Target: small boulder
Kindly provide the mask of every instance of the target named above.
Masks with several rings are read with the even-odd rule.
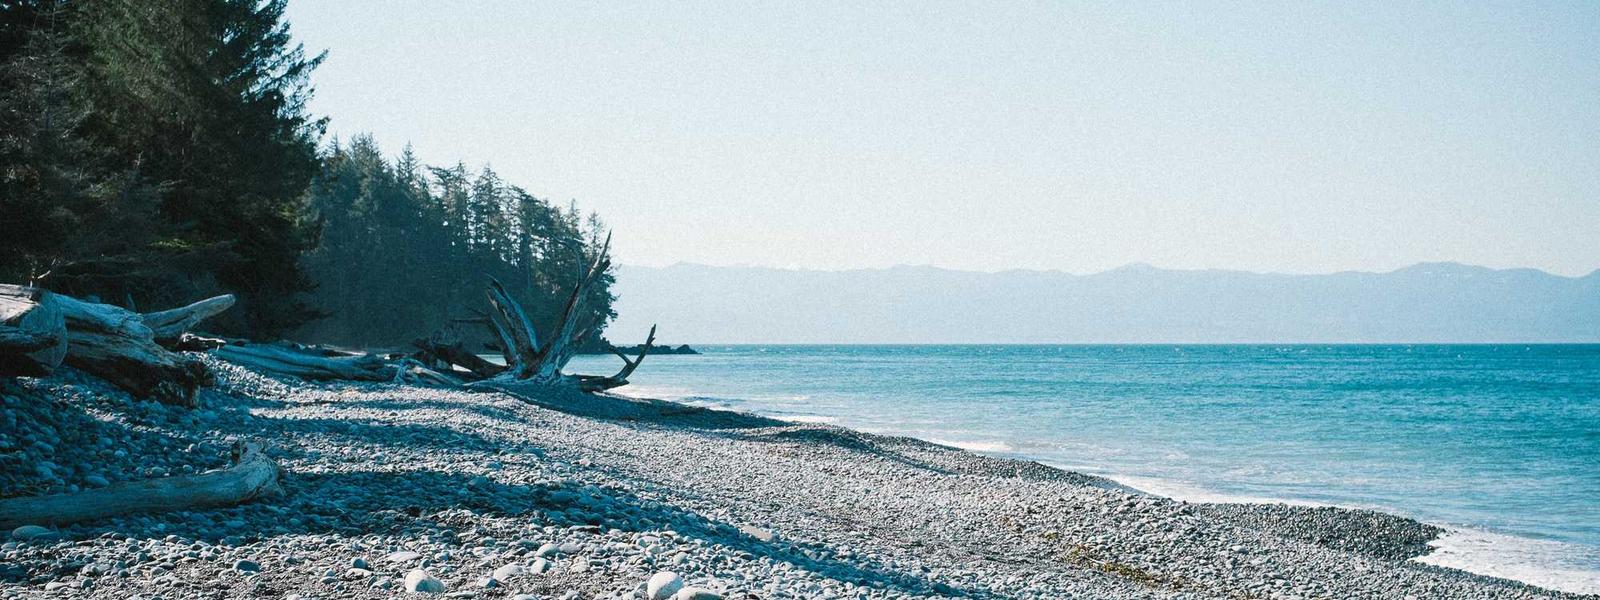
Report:
[[[526,570],[522,565],[516,564],[508,564],[495,569],[492,573],[492,578],[503,581],[508,580],[515,576],[523,574]]]
[[[255,573],[261,570],[260,564],[254,561],[243,559],[239,559],[233,565],[233,570],[242,573]]]
[[[404,582],[406,592],[425,593],[433,594],[445,592],[445,584],[422,569],[413,569],[406,576]]]
[[[50,529],[36,525],[23,525],[13,530],[11,534],[11,538],[21,541],[26,541],[43,538],[47,538],[54,534]]]
[[[402,550],[391,553],[385,558],[389,562],[394,562],[398,563],[414,561],[423,557],[419,552],[409,551]]]
[[[652,575],[646,583],[646,600],[667,600],[682,589],[684,585],[679,575],[673,572],[662,571]]]

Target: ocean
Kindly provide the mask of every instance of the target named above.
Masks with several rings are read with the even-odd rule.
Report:
[[[1144,491],[1192,501],[1276,501],[1380,509],[1450,528],[1426,561],[1573,591],[1600,592],[1600,345],[739,345],[697,347],[701,356],[650,356],[619,392],[763,414],[799,422],[826,422],[877,433],[905,435],[998,456],[1021,458],[1108,477]],[[572,372],[609,373],[620,363],[615,357],[583,356],[568,366]]]

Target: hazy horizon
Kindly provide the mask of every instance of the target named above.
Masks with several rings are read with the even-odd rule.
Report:
[[[666,267],[620,266],[616,285],[618,318],[605,332],[615,344],[636,344],[652,325],[658,325],[661,343],[858,344],[962,344],[1471,343],[1600,343],[1600,270],[1579,279],[1532,269],[1494,269],[1451,263],[1427,263],[1381,273],[1267,274],[1221,270],[1116,269],[1090,274],[1016,270],[990,273],[923,267],[831,271],[685,265]]]
[[[1013,268],[1093,272],[1139,262],[1181,269],[1209,268],[1298,273],[1388,270],[1419,262],[1450,261],[1582,276],[1600,264],[1600,102],[1599,4],[1352,3],[1329,5],[1044,4],[987,6],[924,3],[780,5],[757,9],[721,2],[642,6],[488,3],[451,11],[418,2],[290,3],[291,32],[311,50],[330,50],[309,109],[331,119],[330,138],[370,131],[390,154],[410,142],[427,163],[487,165],[542,197],[596,211],[614,227],[618,261],[640,265],[749,263],[830,270],[920,263],[983,271]]]
[[[747,269],[763,269],[783,271],[833,273],[860,271],[878,271],[896,269],[915,269],[924,268],[963,273],[986,274],[1001,274],[1014,272],[1053,273],[1076,276],[1091,276],[1120,270],[1146,268],[1162,271],[1185,272],[1214,272],[1259,275],[1308,276],[1347,274],[1383,274],[1432,265],[1443,265],[1495,271],[1534,271],[1566,279],[1580,279],[1600,273],[1600,266],[1585,272],[1569,275],[1532,267],[1519,266],[1493,267],[1447,260],[1418,262],[1387,269],[1350,269],[1335,271],[1296,272],[1292,271],[1260,271],[1213,267],[1175,268],[1141,262],[1131,262],[1103,269],[1090,271],[1073,271],[1056,268],[1022,268],[966,269],[933,264],[901,263],[872,267],[828,268],[797,267],[744,263],[717,264],[691,261],[680,261],[662,265],[627,263],[617,263],[620,268],[640,268],[663,269],[683,266],[697,267]]]

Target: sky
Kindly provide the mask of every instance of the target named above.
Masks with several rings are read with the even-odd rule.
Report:
[[[486,165],[538,196],[598,213],[613,228],[618,261],[654,267],[678,262],[844,270],[910,264],[972,270],[1051,269],[1088,274],[1135,262],[1180,269],[1214,268],[1296,273],[1394,269],[1418,262],[1453,261],[1499,268],[1532,267],[1575,277],[1600,265],[1600,2],[1511,2],[1167,3],[1001,2],[567,3],[290,0],[291,32],[311,50],[329,52],[314,76],[313,112],[330,118],[329,137],[368,132],[394,154],[408,142],[430,164]]]

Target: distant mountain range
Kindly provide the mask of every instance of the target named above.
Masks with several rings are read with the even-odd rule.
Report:
[[[617,284],[619,318],[607,335],[618,344],[632,343],[653,322],[661,325],[661,338],[676,343],[1090,343],[1395,342],[1600,342],[1600,271],[1574,279],[1531,269],[1500,270],[1449,263],[1426,263],[1384,273],[1351,272],[1317,275],[1262,274],[1221,270],[1181,271],[1134,265],[1086,276],[1050,271],[968,272],[929,267],[820,271],[680,264],[662,268],[620,266]]]

